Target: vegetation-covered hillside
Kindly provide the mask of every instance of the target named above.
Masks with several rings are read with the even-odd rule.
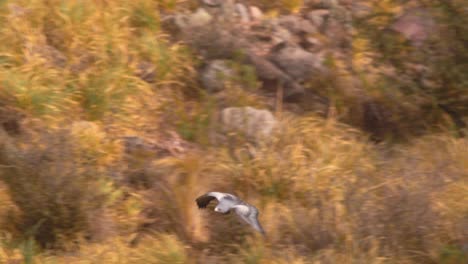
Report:
[[[0,0],[0,263],[409,263],[459,264],[468,262],[468,64],[468,12],[466,0],[132,0]],[[257,207],[265,238],[232,214],[224,215],[208,210],[199,210],[194,199],[212,190],[232,193]]]

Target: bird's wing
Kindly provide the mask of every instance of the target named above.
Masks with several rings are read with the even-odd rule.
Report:
[[[255,229],[261,233],[264,234],[266,233],[264,231],[258,220],[258,211],[255,207],[250,205],[245,204],[243,205],[239,205],[235,206],[235,211],[243,220],[249,224]]]
[[[219,192],[209,192],[201,196],[196,199],[196,202],[199,208],[206,208],[206,207],[212,200],[217,199],[219,203],[227,194]]]
[[[206,195],[214,197],[219,201],[230,194],[226,193],[218,192],[208,192],[208,193],[204,195]]]
[[[265,232],[263,228],[258,220],[258,215],[259,213],[256,207],[250,205],[251,212],[248,216],[249,221],[248,222],[258,231],[263,234],[265,234]]]

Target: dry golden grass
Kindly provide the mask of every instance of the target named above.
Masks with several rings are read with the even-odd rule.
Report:
[[[333,98],[338,114],[325,119],[311,114],[300,116],[283,112],[279,128],[267,141],[255,144],[240,136],[229,140],[221,133],[216,117],[223,106],[265,106],[269,104],[254,90],[242,89],[243,85],[257,87],[249,69],[238,68],[246,74],[242,80],[234,80],[227,91],[216,96],[201,92],[195,79],[196,59],[184,45],[170,42],[160,27],[159,12],[173,10],[193,2],[172,0],[100,1],[21,0],[0,2],[0,108],[13,109],[23,117],[12,120],[21,127],[21,133],[6,133],[0,126],[0,263],[370,263],[462,263],[467,261],[468,209],[468,141],[446,132],[419,137],[400,145],[376,144],[357,129],[343,124],[338,120],[355,118],[351,109],[357,100],[347,86],[327,79],[322,83],[338,94]],[[234,193],[259,208],[261,222],[268,234],[264,239],[234,217],[198,210],[193,199],[210,189]],[[127,153],[122,137],[128,135],[138,136],[162,148],[159,152]],[[404,93],[390,100],[378,85],[368,85],[369,93],[392,109]],[[162,143],[175,144],[175,138],[166,139],[175,132],[190,142],[184,151],[173,151]],[[294,11],[302,7],[303,1],[274,1],[270,6]],[[153,78],[140,77],[143,66],[156,70]],[[394,8],[392,1],[384,1],[381,8]],[[367,75],[370,83],[380,82],[375,76]],[[403,125],[399,129],[411,129]]]

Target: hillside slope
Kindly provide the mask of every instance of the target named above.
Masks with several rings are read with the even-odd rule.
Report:
[[[0,2],[0,263],[436,263],[466,263],[468,259],[468,141],[466,137],[468,117],[468,13],[463,0],[376,1],[322,0],[294,1],[234,0],[156,0],[112,1],[8,0]],[[224,215],[196,208],[195,198],[212,190],[233,193],[257,207],[267,237],[262,237],[232,214]]]

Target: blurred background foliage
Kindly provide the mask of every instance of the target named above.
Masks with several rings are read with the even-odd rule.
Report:
[[[331,73],[308,82],[311,89],[318,88],[332,101],[326,118],[306,110],[299,113],[284,111],[278,121],[282,129],[274,132],[269,143],[256,144],[241,135],[219,136],[221,129],[217,118],[224,106],[244,106],[269,107],[270,100],[257,93],[258,81],[251,68],[233,63],[242,78],[228,83],[229,88],[221,99],[204,91],[197,81],[198,55],[184,44],[171,41],[171,33],[161,29],[161,14],[196,8],[198,1],[186,0],[83,1],[79,0],[2,0],[0,8],[0,263],[435,263],[454,264],[468,262],[468,141],[466,137],[468,117],[468,20],[466,2],[462,0],[406,0],[364,1],[373,12],[353,20],[350,63],[330,56],[327,61]],[[211,189],[234,193],[260,208],[260,220],[268,235],[263,239],[233,218],[197,210],[194,200],[197,196]],[[415,3],[429,11],[439,27],[429,38],[428,45],[417,47],[395,32],[387,30],[404,9]],[[269,16],[296,13],[312,2],[324,5],[325,1],[243,1],[257,5]],[[425,65],[423,70],[414,69],[414,65]]]

